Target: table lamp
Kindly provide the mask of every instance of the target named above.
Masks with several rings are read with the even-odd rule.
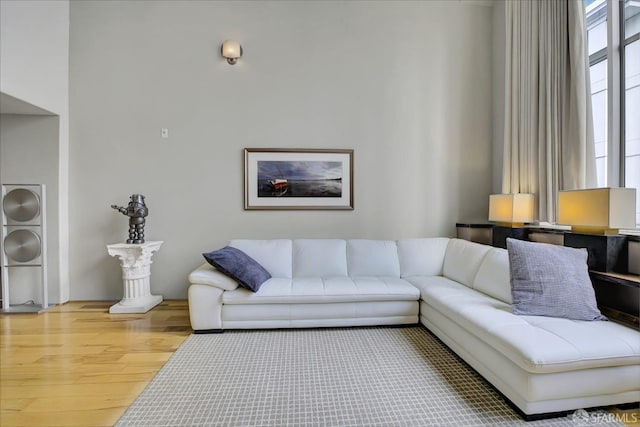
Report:
[[[489,221],[495,222],[499,225],[509,227],[521,227],[526,223],[534,221],[534,194],[515,193],[513,194],[494,194],[490,195],[489,206]]]
[[[635,228],[636,188],[596,188],[578,190],[560,191],[558,195],[558,212],[557,223],[571,226],[573,232],[605,235],[618,234],[618,230],[622,228]]]

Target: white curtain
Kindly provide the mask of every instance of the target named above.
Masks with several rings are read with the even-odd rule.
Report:
[[[558,190],[596,187],[596,173],[584,9],[583,0],[506,0],[505,5],[506,19],[504,159],[502,193],[534,193],[538,203],[538,220],[555,223]]]

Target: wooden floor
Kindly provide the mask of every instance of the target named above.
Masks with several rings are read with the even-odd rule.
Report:
[[[191,332],[187,301],[166,301],[145,314],[109,314],[108,309],[114,302],[74,302],[55,307],[42,314],[0,314],[0,427],[17,426],[112,426],[133,402],[164,364]],[[612,411],[618,419],[629,426],[640,427],[640,411],[634,410]]]
[[[166,301],[145,314],[109,314],[108,309],[114,302],[74,302],[54,307],[42,314],[0,314],[0,426],[112,426],[134,401],[148,383],[191,332],[186,301]]]

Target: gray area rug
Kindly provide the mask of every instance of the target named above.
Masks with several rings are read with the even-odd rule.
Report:
[[[190,335],[118,422],[117,426],[519,426],[535,427],[542,426],[575,427],[580,425],[619,426],[614,416],[605,412],[587,413],[583,411],[558,418],[527,423],[523,421],[488,383],[424,328],[418,326],[394,328],[352,328],[250,331],[230,331],[217,335]]]

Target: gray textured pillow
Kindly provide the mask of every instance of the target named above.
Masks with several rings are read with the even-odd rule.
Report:
[[[271,277],[270,273],[255,260],[239,249],[228,246],[221,249],[207,253],[202,253],[207,262],[223,273],[235,280],[242,286],[256,293],[263,283]]]
[[[589,277],[587,263],[587,250],[542,243],[529,242],[508,238],[507,245],[510,267],[512,297],[513,301],[512,310],[513,314],[559,317],[577,320],[608,320],[598,310],[594,291]]]

